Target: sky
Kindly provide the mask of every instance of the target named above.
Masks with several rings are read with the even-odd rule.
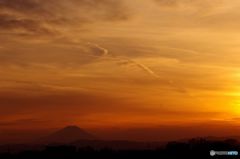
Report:
[[[226,127],[238,126],[240,111],[240,44],[239,31],[240,1],[234,0],[111,0],[0,0],[0,129],[2,133],[12,130],[36,130],[75,125],[88,129],[117,128],[121,129],[166,127],[170,128],[187,127],[186,130],[204,124],[210,126],[204,128],[204,134],[210,133],[210,127],[217,127],[218,132]],[[228,135],[236,132],[233,128],[232,131],[221,131],[220,135]]]

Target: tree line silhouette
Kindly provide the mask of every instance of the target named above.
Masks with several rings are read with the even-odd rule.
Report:
[[[128,158],[145,159],[205,159],[212,158],[217,159],[224,158],[222,159],[231,158],[240,158],[239,156],[210,156],[210,150],[239,151],[240,153],[240,143],[236,140],[232,139],[228,139],[223,141],[211,141],[201,138],[197,139],[192,139],[188,141],[184,142],[175,141],[167,143],[164,147],[162,147],[151,149],[141,149],[117,150],[110,147],[103,148],[99,149],[89,146],[83,147],[79,147],[72,145],[63,145],[47,146],[41,150],[30,150],[16,153],[8,152],[1,153],[0,156],[1,159],[124,159]]]

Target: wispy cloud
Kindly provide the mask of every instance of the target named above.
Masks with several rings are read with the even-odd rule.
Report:
[[[217,5],[221,4],[224,0],[153,0],[163,7],[184,7],[189,6],[196,7],[200,7],[204,6],[213,7],[213,5]]]
[[[98,44],[88,42],[88,44],[91,46],[93,46],[98,50],[96,51],[100,51],[101,52],[101,56],[106,57],[108,54],[110,58],[115,59],[121,61],[126,61],[122,63],[129,64],[133,64],[142,70],[155,78],[159,78],[159,76],[151,69],[147,66],[143,64],[138,62],[135,60],[125,57],[116,56],[112,56],[109,52],[109,50],[103,47]]]
[[[118,56],[114,55],[116,56],[111,55],[110,51],[107,49],[103,47],[98,44],[89,42],[88,44],[91,46],[95,47],[97,52],[100,52],[100,55],[94,57],[101,57],[106,60],[116,60],[116,62],[120,61],[120,65],[133,65],[149,75],[151,77],[160,81],[161,80],[162,82],[163,78],[157,74],[154,70],[149,67],[141,62],[138,62],[137,60],[126,57]],[[182,85],[176,83],[175,80],[165,80],[164,82],[169,86],[173,88],[178,92],[183,93],[187,93],[187,90],[181,86]],[[187,50],[183,50],[194,54],[197,52]],[[173,49],[176,50],[178,49]],[[180,50],[182,50],[181,48]]]
[[[32,0],[25,0],[21,1],[17,0],[0,0],[0,31],[5,31],[9,30],[14,31],[17,33],[21,33],[30,34],[35,33],[47,35],[51,32],[61,32],[61,28],[68,26],[79,26],[100,21],[111,21],[127,19],[128,17],[127,10],[123,5],[122,1],[106,0],[100,0],[102,1],[94,0],[57,0],[59,1],[51,0],[44,0],[40,1]]]
[[[1,121],[0,123],[0,127],[11,126],[17,126],[15,125],[20,126],[25,125],[40,124],[45,124],[49,122],[48,120],[37,119],[33,118],[25,118],[23,119],[12,120],[10,121],[11,120],[5,121]]]
[[[93,43],[88,42],[87,44],[92,47],[100,51],[102,57],[103,56],[107,56],[109,53],[109,51],[105,48],[100,46],[100,45]]]
[[[151,69],[145,65],[134,60],[129,59],[129,62],[134,64],[141,69],[146,72],[150,75],[156,78],[159,78],[159,76]]]

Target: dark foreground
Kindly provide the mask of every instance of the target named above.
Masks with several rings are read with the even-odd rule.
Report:
[[[125,150],[123,149],[119,150],[108,148],[102,148],[82,147],[78,147],[73,145],[69,145],[47,146],[40,150],[31,150],[16,153],[10,152],[5,152],[0,154],[0,159],[125,159],[129,158],[144,159],[206,159],[211,158],[216,159],[221,158],[225,159],[230,158],[240,158],[240,156],[210,156],[210,150],[223,151],[236,151],[240,152],[240,143],[235,140],[230,139],[222,141],[209,141],[202,139],[193,139],[186,142],[169,142],[166,146],[161,148],[147,149],[133,149]]]

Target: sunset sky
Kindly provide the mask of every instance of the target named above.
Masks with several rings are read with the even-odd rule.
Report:
[[[194,126],[204,123],[217,125],[221,127],[240,124],[240,16],[240,0],[234,0],[80,0],[0,0],[0,130],[23,129],[40,129],[60,127],[72,124],[85,128],[107,128],[111,127],[126,128],[133,128],[167,126]]]

